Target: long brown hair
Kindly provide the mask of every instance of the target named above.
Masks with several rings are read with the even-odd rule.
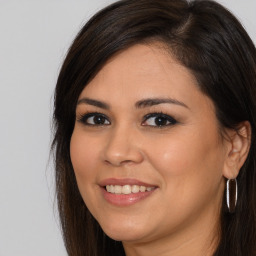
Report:
[[[97,222],[91,215],[83,201],[79,192],[70,158],[69,145],[75,122],[75,112],[77,100],[82,90],[112,55],[137,43],[146,43],[152,41],[159,41],[165,44],[180,63],[192,71],[200,86],[201,91],[211,98],[215,105],[216,114],[221,127],[236,129],[239,123],[245,120],[249,121],[252,129],[251,146],[247,160],[241,169],[238,178],[239,195],[235,214],[229,214],[225,209],[224,199],[221,215],[220,242],[214,256],[249,256],[256,255],[256,51],[253,43],[237,19],[221,5],[213,1],[205,0],[188,1],[184,0],[121,0],[107,7],[90,19],[81,30],[75,39],[68,52],[60,72],[56,87],[54,113],[55,135],[53,143],[56,168],[56,186],[58,205],[64,241],[68,254],[74,256],[90,256],[125,255],[121,242],[115,241],[106,236]]]

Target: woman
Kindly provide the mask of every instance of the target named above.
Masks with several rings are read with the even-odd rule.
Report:
[[[251,40],[235,17],[222,6],[212,1],[160,0],[124,0],[113,4],[96,14],[82,29],[72,44],[60,72],[56,88],[54,117],[56,130],[53,145],[56,151],[56,185],[59,210],[65,244],[69,255],[226,255],[256,256],[256,187],[255,159],[256,141],[256,50]]]

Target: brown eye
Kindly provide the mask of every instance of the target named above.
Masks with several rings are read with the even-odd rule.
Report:
[[[90,123],[90,119],[92,119],[91,122],[92,120],[92,124],[101,125],[103,125],[105,123],[106,119],[105,117],[101,116],[93,116],[95,117],[88,118],[87,122]]]
[[[147,115],[144,119],[144,121],[142,125],[146,126],[161,127],[166,126],[173,125],[178,122],[175,119],[168,115],[161,113],[154,113]]]
[[[92,125],[96,126],[109,125],[110,123],[106,116],[102,114],[94,113],[88,113],[90,114],[86,114],[82,116],[79,120],[81,122],[86,125]]]

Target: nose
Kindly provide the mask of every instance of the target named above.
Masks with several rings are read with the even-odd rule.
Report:
[[[134,164],[142,162],[144,157],[142,152],[140,136],[137,131],[135,131],[126,127],[117,127],[108,133],[107,141],[104,148],[103,153],[103,157],[105,162],[114,166],[119,166],[127,164]]]

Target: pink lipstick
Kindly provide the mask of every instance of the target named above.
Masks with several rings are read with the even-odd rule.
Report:
[[[107,179],[100,182],[101,189],[105,200],[112,204],[119,206],[128,206],[136,203],[150,196],[157,188],[157,186],[153,184],[146,183],[135,179],[122,179],[110,178],[112,179]]]

